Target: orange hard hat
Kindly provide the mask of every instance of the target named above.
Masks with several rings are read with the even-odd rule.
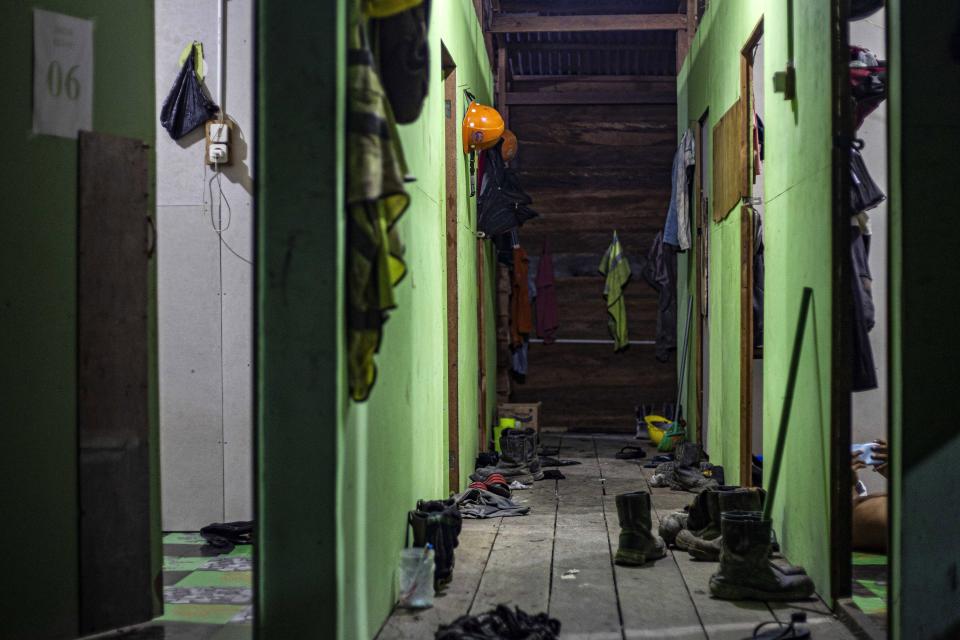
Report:
[[[468,107],[462,123],[463,152],[479,151],[493,147],[503,134],[505,125],[501,115],[492,107],[481,104],[473,100]]]
[[[501,147],[501,156],[505,162],[510,162],[516,157],[518,150],[518,141],[516,135],[510,130],[508,129],[504,131],[502,137],[503,143]]]

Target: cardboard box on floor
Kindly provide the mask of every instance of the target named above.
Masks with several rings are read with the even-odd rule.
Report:
[[[504,418],[520,417],[524,419],[530,418],[530,422],[524,422],[523,426],[532,428],[539,433],[540,429],[540,423],[539,419],[542,402],[534,403],[502,403],[498,405],[498,418]]]

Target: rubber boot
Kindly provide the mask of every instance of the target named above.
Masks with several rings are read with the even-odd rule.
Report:
[[[659,535],[663,539],[665,544],[669,547],[674,545],[677,535],[686,528],[690,517],[688,513],[681,511],[667,514],[661,521],[658,530]]]
[[[501,458],[497,470],[509,481],[518,481],[524,484],[530,484],[535,480],[530,468],[531,453],[535,456],[535,446],[530,442],[530,438],[519,429],[509,429],[503,431],[500,438],[501,448]]]
[[[523,454],[523,458],[529,468],[534,480],[543,480],[543,474],[541,462],[537,453],[537,433],[532,427],[514,429],[515,433],[522,435],[525,439]]]
[[[720,516],[719,497],[722,491],[711,489],[707,489],[698,496],[700,503],[698,511],[706,511],[707,517],[707,524],[700,529],[685,529],[679,532],[675,541],[675,545],[678,549],[689,550],[695,543],[713,540],[720,536]]]
[[[719,569],[710,579],[710,592],[716,598],[730,600],[790,601],[808,598],[814,593],[814,584],[807,575],[790,575],[774,570],[769,560],[771,548],[771,521],[763,519],[761,511],[730,511],[722,515],[722,546]]]
[[[664,557],[666,550],[663,540],[652,532],[651,515],[651,501],[650,494],[644,491],[618,494],[615,498],[621,530],[615,560],[617,565],[636,566],[642,565],[649,561]]]
[[[413,532],[413,547],[424,547],[428,543],[433,546],[435,562],[434,583],[435,590],[438,590],[451,581],[455,563],[454,550],[458,544],[458,539],[462,526],[462,519],[458,508],[453,500],[441,501],[418,501],[417,509],[408,513],[408,522]]]
[[[675,451],[674,459],[678,467],[698,467],[700,461],[706,459],[702,446],[696,443],[688,442],[684,442],[677,445]]]
[[[763,495],[760,490],[744,488],[718,493],[718,503],[721,520],[722,514],[733,511],[761,511],[763,507]],[[688,551],[694,559],[708,561],[719,561],[722,543],[722,536],[710,539],[702,537],[691,537],[688,546]]]

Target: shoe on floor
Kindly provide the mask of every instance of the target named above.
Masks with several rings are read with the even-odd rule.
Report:
[[[735,511],[761,511],[763,507],[763,494],[761,490],[750,488],[741,488],[730,491],[718,492],[719,521],[724,513]],[[687,547],[690,554],[694,559],[705,561],[719,561],[722,543],[722,535],[709,539],[702,537],[692,536],[688,541]]]
[[[786,574],[774,569],[769,560],[771,548],[771,521],[763,519],[761,511],[732,511],[722,515],[722,547],[719,570],[710,579],[710,592],[716,598],[728,600],[788,601],[806,599],[813,595],[814,587],[812,580],[804,574]]]
[[[652,532],[651,513],[651,496],[645,490],[617,495],[615,498],[620,526],[619,543],[615,558],[615,564],[627,566],[638,566],[667,555],[663,540]]]

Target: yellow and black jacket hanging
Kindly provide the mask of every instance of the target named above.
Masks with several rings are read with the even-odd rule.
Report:
[[[352,2],[350,44],[348,52],[346,205],[347,209],[347,290],[348,380],[351,397],[357,401],[367,400],[376,377],[374,355],[379,347],[383,326],[390,310],[396,306],[394,288],[405,274],[404,250],[395,225],[411,200],[404,187],[405,166],[390,106],[374,65],[374,57],[367,42],[363,15]]]
[[[614,341],[614,351],[620,351],[626,349],[629,345],[626,304],[623,294],[625,288],[631,276],[631,270],[629,262],[623,253],[617,234],[614,232],[613,240],[604,255],[598,269],[601,274],[605,276],[604,290],[603,294],[605,299],[608,313],[608,325],[611,337]]]

